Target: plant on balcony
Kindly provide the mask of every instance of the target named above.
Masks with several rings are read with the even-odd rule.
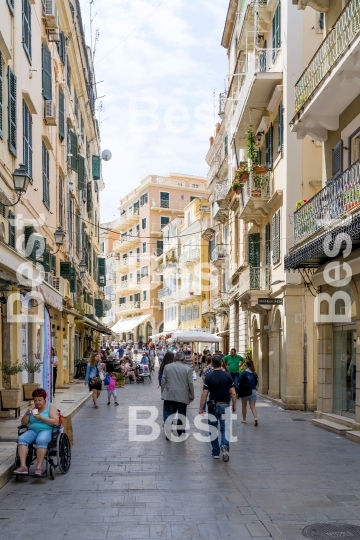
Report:
[[[241,185],[240,180],[235,180],[232,184],[232,190],[236,192],[238,194],[240,193],[242,184]]]
[[[247,165],[248,164],[242,164],[236,169],[235,174],[235,179],[241,182],[246,182],[249,176],[249,169]]]
[[[256,165],[258,165],[258,160],[257,143],[256,138],[253,129],[253,125],[251,124],[250,123],[245,132],[246,137],[247,151],[247,157],[251,162],[252,167]]]
[[[304,200],[298,200],[296,203],[296,210],[298,210],[308,201]]]

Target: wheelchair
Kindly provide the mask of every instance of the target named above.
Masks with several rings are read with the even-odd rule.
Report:
[[[67,434],[63,433],[61,425],[53,428],[52,433],[52,438],[48,445],[44,463],[45,461],[45,470],[41,477],[30,474],[30,468],[36,460],[36,444],[29,444],[28,449],[28,454],[26,460],[26,465],[28,469],[28,475],[34,478],[41,478],[50,476],[53,481],[55,478],[55,473],[56,469],[59,469],[60,473],[65,474],[69,471],[71,463],[71,448],[69,439]],[[14,465],[14,471],[20,466],[20,461],[17,447]],[[18,436],[28,430],[28,426],[18,426]],[[15,475],[17,483],[20,476],[28,476],[26,475],[19,475]]]

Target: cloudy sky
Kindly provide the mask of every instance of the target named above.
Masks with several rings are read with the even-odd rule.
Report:
[[[166,175],[169,171],[197,175],[207,175],[207,167],[204,160],[214,128],[213,93],[215,89],[216,112],[218,108],[218,94],[224,90],[224,82],[227,72],[227,55],[220,43],[229,0],[106,0],[94,0],[92,5],[93,27],[93,47],[96,30],[100,30],[95,57],[96,81],[105,81],[97,85],[99,100],[103,107],[100,114],[102,149],[109,149],[113,156],[111,161],[103,164],[103,172],[106,188],[102,193],[102,222],[110,221],[118,216],[119,199],[130,191],[148,174]],[[90,0],[81,0],[82,14],[88,44],[90,44]]]

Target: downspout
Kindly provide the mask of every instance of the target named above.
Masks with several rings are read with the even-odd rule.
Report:
[[[303,395],[304,407],[304,411],[307,411],[307,382],[308,384],[307,377],[307,342],[306,319],[306,288],[304,291],[304,307],[303,311],[304,315],[304,330],[303,335],[304,333],[303,346],[303,368],[304,372],[303,385]]]

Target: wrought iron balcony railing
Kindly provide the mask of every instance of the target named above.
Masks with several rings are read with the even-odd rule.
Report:
[[[246,206],[250,199],[254,198],[258,198],[269,199],[271,195],[270,191],[271,189],[271,184],[270,180],[271,178],[271,174],[269,170],[267,172],[259,174],[251,172],[247,181],[243,184],[242,191],[241,204],[243,208]]]
[[[140,309],[140,301],[131,302],[127,302],[119,305],[118,311],[121,312],[130,311]]]
[[[303,106],[326,77],[343,54],[346,52],[353,41],[360,33],[360,5],[359,0],[350,0],[331,29],[308,65],[295,85],[295,111],[297,112]]]
[[[259,267],[247,266],[245,270],[240,274],[239,279],[239,284],[238,291],[240,296],[248,291],[255,290],[270,290],[270,279],[271,273],[270,268],[266,267]]]
[[[188,251],[184,253],[180,256],[179,263],[182,264],[195,263],[200,257],[200,250],[199,248],[195,248],[190,251]]]
[[[338,177],[325,187],[294,213],[294,243],[298,243],[324,227],[330,228],[336,225],[337,220],[353,209],[360,206],[360,160],[358,160]]]
[[[228,293],[224,292],[218,294],[212,301],[212,307],[214,311],[221,311],[228,310],[229,308],[229,297]]]
[[[220,261],[225,261],[228,256],[228,249],[224,246],[222,245],[218,245],[220,246],[215,247],[211,254],[211,261],[214,263]]]

